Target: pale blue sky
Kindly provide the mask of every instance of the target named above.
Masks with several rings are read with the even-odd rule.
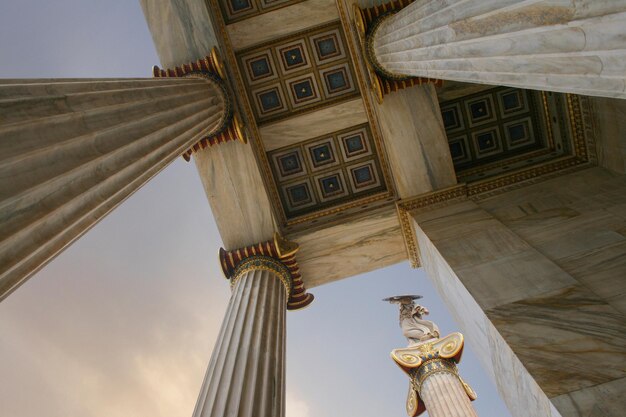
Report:
[[[220,239],[194,165],[177,160],[0,305],[0,415],[4,417],[145,417],[190,417],[229,296],[229,288],[216,262]],[[397,309],[381,302],[381,298],[399,293],[420,293],[444,333],[458,330],[422,270],[413,270],[405,263],[312,290],[317,300],[306,310],[288,313],[287,353],[288,417],[403,416],[407,379],[389,358],[389,350],[406,345],[397,326]],[[15,1],[1,0],[0,15],[0,77],[150,77],[150,67],[159,63],[138,3],[131,0],[99,0]],[[459,369],[480,396],[475,405],[481,417],[509,417],[508,412],[469,348]]]

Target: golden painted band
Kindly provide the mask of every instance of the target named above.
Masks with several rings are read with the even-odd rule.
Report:
[[[240,262],[235,269],[230,280],[231,282],[231,288],[234,288],[239,279],[251,271],[259,270],[263,270],[271,272],[279,278],[285,289],[286,297],[286,301],[288,301],[290,297],[292,288],[292,278],[288,268],[281,262],[271,257],[262,255],[256,255],[245,259]]]
[[[414,389],[421,395],[421,389],[424,382],[428,377],[437,373],[448,373],[453,375],[458,378],[459,378],[457,367],[453,361],[445,359],[432,359],[425,362],[416,370],[411,373],[411,381]]]

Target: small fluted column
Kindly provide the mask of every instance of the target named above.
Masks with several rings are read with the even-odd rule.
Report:
[[[313,296],[307,293],[301,280],[295,257],[298,246],[281,238],[277,233],[273,240],[230,251],[220,250],[220,262],[226,277],[230,280],[233,291],[218,338],[205,377],[193,415],[195,417],[283,417],[285,412],[285,322],[287,309],[301,309],[313,301]]]
[[[430,417],[477,417],[477,414],[471,405],[470,398],[459,377],[457,369],[453,361],[443,359],[439,359],[424,363],[413,379],[418,382],[419,391],[418,392]]]
[[[0,80],[0,299],[4,298],[39,268],[88,229],[161,170],[202,138],[215,132],[224,123],[227,102],[224,89],[218,81],[210,78],[136,79],[46,79]]]
[[[285,413],[285,311],[307,307],[313,300],[313,295],[306,292],[295,257],[299,245],[283,239],[276,233],[273,240],[229,251],[220,250],[220,262],[225,276],[230,280],[233,291],[193,414],[194,417],[282,417]]]
[[[410,379],[410,387],[406,405],[407,414],[411,417],[415,417],[427,410],[429,417],[477,417],[477,414],[472,406],[471,401],[476,399],[476,395],[470,386],[460,378],[456,364],[461,360],[464,343],[463,336],[459,333],[453,333],[445,337],[433,339],[405,348],[392,351],[392,358],[400,368],[406,372]]]
[[[237,279],[225,317],[201,390],[193,417],[280,417],[284,416],[285,370],[285,343],[286,289],[280,277],[287,269],[276,264],[276,270],[261,269],[260,263],[269,264],[268,258],[258,258],[249,262],[259,261],[259,265],[241,273]]]
[[[383,16],[370,35],[371,54],[369,58],[373,65],[391,74],[498,85],[600,96],[626,98],[626,46],[624,42],[624,29],[626,25],[626,2],[619,0],[587,0],[571,1],[533,0],[416,0],[395,14]]]

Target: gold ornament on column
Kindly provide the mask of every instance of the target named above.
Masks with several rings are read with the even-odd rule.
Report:
[[[391,357],[394,361],[409,377],[409,389],[406,402],[406,410],[409,417],[416,417],[428,409],[422,397],[424,384],[428,378],[436,374],[445,373],[454,377],[469,400],[473,401],[478,397],[472,388],[460,377],[456,364],[460,362],[464,345],[464,339],[461,333],[455,332],[441,338],[436,324],[422,317],[428,314],[428,309],[413,301],[422,297],[417,295],[402,295],[387,298],[383,300],[400,306],[400,326],[409,343],[407,348],[394,349],[391,353]],[[467,402],[468,416],[474,416],[475,412]]]
[[[227,84],[226,70],[217,47],[213,47],[209,55],[202,59],[175,67],[174,69],[161,69],[157,66],[153,66],[153,76],[156,78],[176,78],[193,77],[206,78],[210,79],[218,84],[222,90],[227,106],[223,122],[217,132],[200,140],[189,149],[183,153],[183,157],[186,161],[190,161],[191,155],[204,149],[210,147],[233,140],[246,144],[247,140],[243,125],[239,116],[236,112],[235,105],[231,91]]]

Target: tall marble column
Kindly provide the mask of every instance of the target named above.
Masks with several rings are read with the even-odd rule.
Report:
[[[616,0],[416,0],[395,14],[383,15],[368,33],[368,57],[373,66],[382,72],[397,76],[403,75],[544,90],[610,97],[626,98],[626,45],[624,41],[626,22],[626,1]]]
[[[46,79],[0,80],[0,299],[4,298],[38,269],[98,221],[177,157],[204,137],[219,130],[227,117],[225,91],[219,82],[210,78],[128,79]]]
[[[285,412],[285,330],[286,310],[302,308],[313,300],[313,296],[306,293],[295,260],[296,244],[282,240],[276,233],[274,240],[231,251],[220,250],[220,261],[226,277],[230,280],[233,291],[218,338],[205,377],[193,415],[195,417],[283,417]]]

